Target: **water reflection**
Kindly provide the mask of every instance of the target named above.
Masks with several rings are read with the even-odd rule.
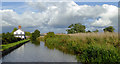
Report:
[[[34,42],[31,43],[32,42],[30,42],[28,43],[27,43],[23,46],[15,50],[9,54],[4,57],[3,57],[2,61],[5,62],[77,62],[76,57],[74,55],[66,54],[60,51],[55,49],[53,50],[50,49],[46,47],[44,42],[38,42],[40,43],[36,42],[38,43]]]
[[[37,40],[32,41],[31,39],[31,43],[35,45],[36,46],[40,46],[40,42],[41,41]]]

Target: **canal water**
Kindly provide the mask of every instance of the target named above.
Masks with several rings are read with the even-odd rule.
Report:
[[[2,62],[77,62],[76,57],[74,55],[66,54],[56,49],[50,49],[45,46],[44,47],[44,42],[40,42],[40,44],[39,45],[35,45],[30,42],[28,43],[27,43],[23,45],[17,49],[13,51],[4,57],[2,58]]]

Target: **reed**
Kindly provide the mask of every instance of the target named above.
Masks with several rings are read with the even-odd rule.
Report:
[[[110,62],[120,62],[120,41],[118,39],[118,34],[116,33],[111,33],[108,32],[104,33],[82,33],[72,34],[64,35],[66,34],[62,35],[55,35],[54,37],[50,37],[46,36],[48,37],[45,36],[45,45],[49,48],[53,49],[56,48],[66,53],[70,53],[76,55],[77,60],[83,62],[83,63],[86,62],[84,63],[95,62],[101,62],[105,63]]]

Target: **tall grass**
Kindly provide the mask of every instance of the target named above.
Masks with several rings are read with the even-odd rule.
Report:
[[[75,54],[78,61],[85,62],[85,63],[94,62],[105,62],[103,63],[110,62],[120,62],[120,41],[118,39],[118,34],[116,33],[111,33],[105,32],[107,33],[80,33],[76,34],[60,35],[56,35],[53,37],[49,37],[47,36],[49,35],[45,36],[45,45],[50,48],[52,49],[56,48],[66,53],[68,53]]]

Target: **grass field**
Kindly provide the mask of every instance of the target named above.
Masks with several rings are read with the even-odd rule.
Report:
[[[23,40],[16,42],[4,45],[0,45],[2,48],[1,50],[0,48],[0,51],[2,51],[10,48],[11,47],[15,46],[21,43],[23,43],[31,39],[25,39],[27,40]]]
[[[87,63],[92,62],[101,62],[105,63],[110,62],[120,62],[120,41],[118,39],[118,34],[116,33],[109,33],[105,32],[107,33],[81,33],[75,34],[61,35],[57,35],[50,37],[46,38],[46,37],[45,35],[46,40],[45,38],[45,45],[50,48],[52,49],[56,48],[66,53],[70,53],[76,55],[77,60],[83,62]]]

